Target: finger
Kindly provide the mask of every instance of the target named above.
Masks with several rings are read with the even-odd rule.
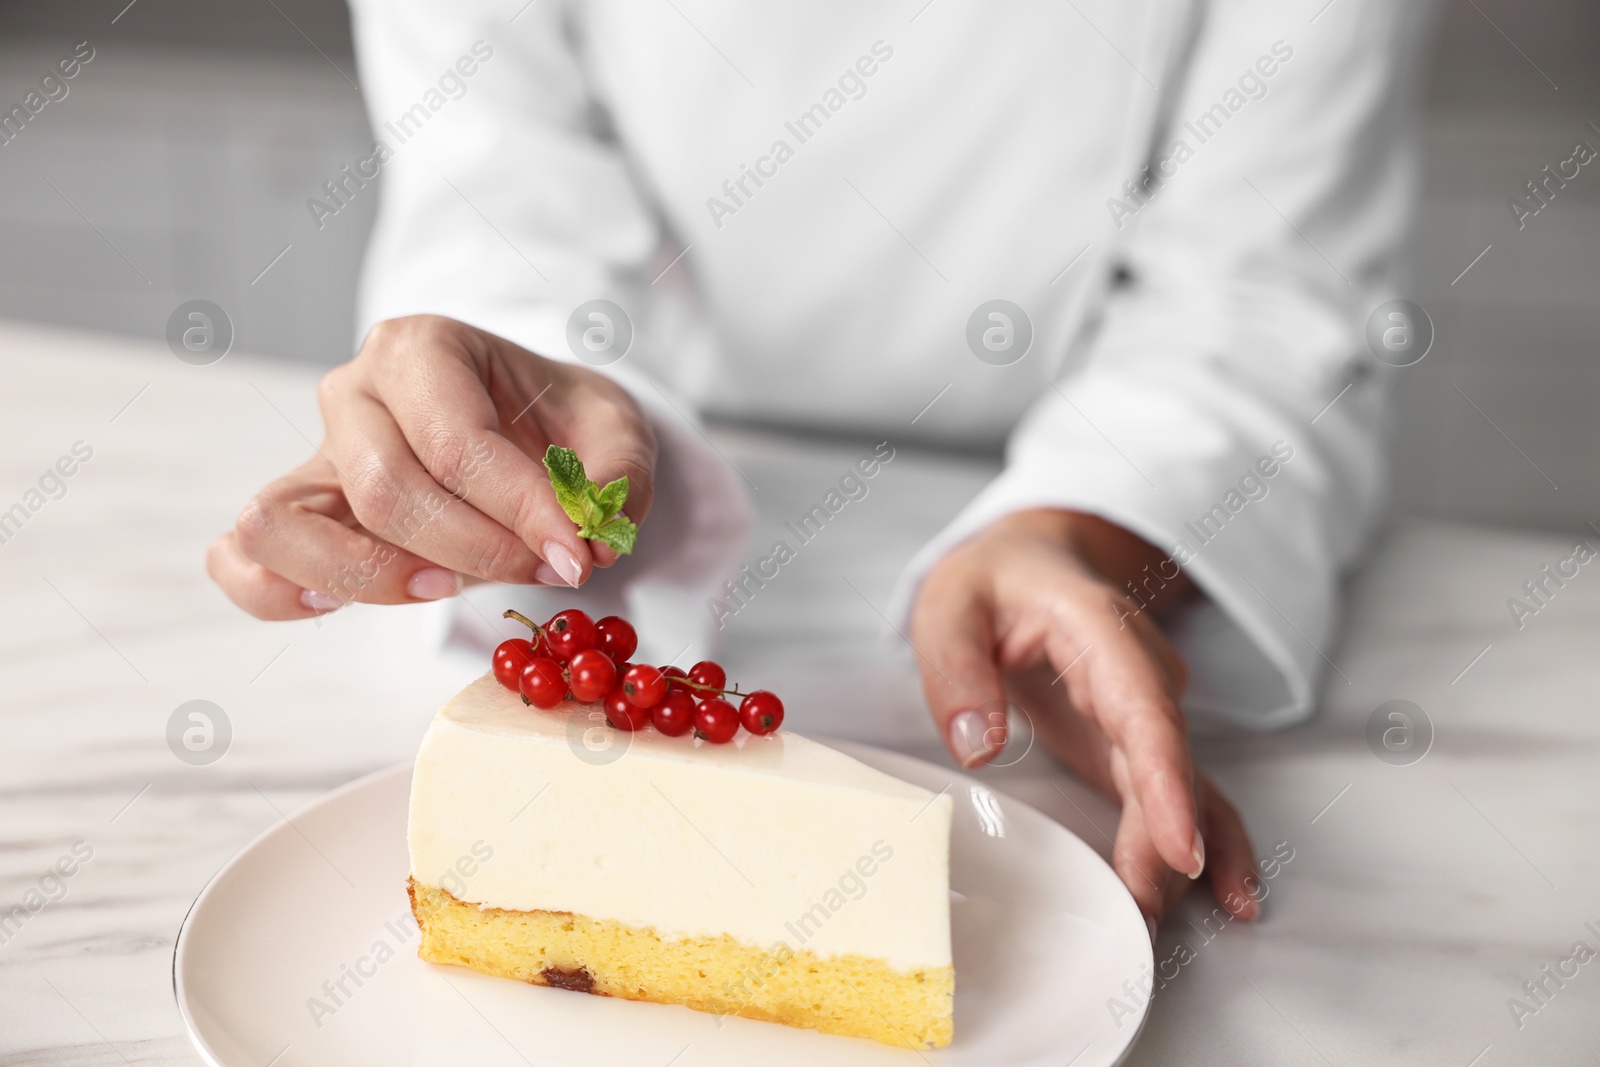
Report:
[[[212,540],[206,554],[206,571],[234,604],[259,619],[277,621],[307,618],[323,612],[304,601],[305,589],[247,558],[240,549],[234,532],[230,531]]]
[[[342,488],[357,521],[382,539],[454,572],[512,584],[536,584],[541,560],[516,534],[448,491],[420,463],[388,410],[369,395],[357,391],[343,401],[339,420],[330,420],[326,450],[339,472]]]
[[[308,606],[329,609],[354,601],[389,604],[415,603],[453,596],[461,589],[457,574],[379,539],[365,529],[344,524],[326,511],[347,512],[348,506],[334,489],[323,490],[287,479],[258,494],[237,520],[235,541],[242,554],[251,561],[314,594],[303,599]]]
[[[1066,632],[1054,632],[1047,647],[1052,661],[1058,665],[1075,707],[1093,716],[1126,760],[1130,791],[1140,802],[1154,846],[1171,868],[1197,878],[1204,868],[1205,846],[1199,830],[1193,787],[1193,771],[1182,719],[1163,667],[1132,628],[1119,628],[1113,612],[1090,611],[1078,617],[1070,629],[1084,634],[1081,643],[1070,640]],[[1093,597],[1070,600],[1076,604],[1094,603]],[[1081,661],[1070,672],[1066,668],[1081,656]]]
[[[1065,688],[1056,683],[1056,672],[1045,662],[1034,668],[1004,675],[1011,704],[1027,716],[1036,742],[1079,777],[1107,798],[1121,804],[1121,795],[1111,774],[1112,750],[1109,740],[1093,719],[1072,709]]]
[[[513,533],[575,588],[587,578],[594,561],[588,547],[558,502],[541,462],[537,458],[551,442],[536,420],[521,419],[517,436],[528,448],[527,452],[500,432],[501,415],[484,384],[490,365],[505,366],[494,341],[475,333],[464,343],[460,337],[414,334],[399,339],[397,345],[434,346],[430,358],[394,358],[382,361],[373,380],[377,399],[390,413],[413,454],[433,479],[461,486],[461,495],[470,500],[473,508]],[[531,382],[530,400],[540,402],[546,386],[559,388],[554,381]],[[439,345],[456,350],[461,359],[439,359]]]
[[[924,581],[913,610],[913,644],[917,653],[924,695],[941,737],[960,765],[969,769],[988,763],[1002,750],[1007,740],[1005,692],[994,656],[994,639],[987,597],[982,594],[976,572],[953,559]]]
[[[1183,884],[1175,888],[1179,895],[1189,881],[1175,876],[1151,840],[1142,810],[1136,798],[1129,798],[1123,809],[1113,847],[1112,866],[1134,899],[1145,919],[1153,943],[1160,922],[1174,898],[1174,882]]]
[[[1266,892],[1254,865],[1254,854],[1248,834],[1236,809],[1203,775],[1198,782],[1204,814],[1205,834],[1209,847],[1207,870],[1213,893],[1219,903],[1237,918],[1252,920],[1260,916],[1260,903]]]
[[[1135,616],[1129,616],[1126,621],[1151,655],[1156,659],[1168,681],[1168,690],[1175,695],[1180,695],[1187,689],[1188,667],[1148,612]]]

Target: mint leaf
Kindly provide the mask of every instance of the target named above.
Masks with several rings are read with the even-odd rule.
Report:
[[[580,537],[605,543],[621,554],[632,553],[638,526],[620,514],[628,493],[627,477],[619,478],[602,487],[589,480],[582,462],[573,450],[551,444],[547,449],[544,461],[557,500],[565,513],[579,528],[577,532]]]
[[[607,544],[620,554],[631,554],[637,534],[637,526],[625,516],[617,516],[597,528],[591,533],[585,534],[580,531],[581,535]]]
[[[573,450],[550,445],[543,460],[559,504],[570,519],[581,526],[590,519],[585,505],[585,489],[589,484],[583,465]]]
[[[629,487],[628,479],[624,476],[609,483],[599,490],[597,500],[602,509],[600,524],[608,522],[620,512],[626,500]]]

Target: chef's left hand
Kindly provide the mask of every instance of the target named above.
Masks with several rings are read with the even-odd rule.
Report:
[[[1254,872],[1250,843],[1236,810],[1192,764],[1179,700],[1187,677],[1183,663],[1150,616],[1121,586],[1128,578],[1147,576],[1144,565],[1163,562],[1160,551],[1126,530],[1091,515],[1056,509],[1035,509],[1006,516],[948,553],[926,575],[912,610],[911,632],[930,709],[953,755],[968,769],[994,761],[1007,743],[1005,710],[1008,693],[1032,714],[1037,737],[1068,766],[1123,807],[1112,862],[1152,926],[1192,880],[1207,870],[1217,900],[1240,918],[1254,918],[1259,910],[1244,881]],[[1194,586],[1181,573],[1149,604],[1152,610],[1192,594]]]

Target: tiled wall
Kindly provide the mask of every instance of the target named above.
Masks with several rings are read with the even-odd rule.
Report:
[[[89,36],[96,55],[72,80],[66,98],[47,106],[0,152],[0,315],[56,321],[160,337],[169,313],[182,300],[205,296],[229,311],[241,349],[332,362],[348,357],[355,278],[373,205],[357,201],[318,231],[304,205],[321,184],[370,140],[356,89],[319,56],[209,53],[190,49],[174,50]],[[12,101],[79,37],[0,53],[0,103]],[[347,55],[340,64],[353,76]]]
[[[1566,159],[1579,138],[1600,150],[1600,8],[1588,1],[1442,0],[1425,135],[1426,180],[1418,252],[1418,301],[1428,309],[1439,332],[1433,353],[1403,375],[1396,441],[1397,505],[1408,512],[1506,525],[1539,526],[1594,537],[1600,520],[1600,290],[1600,160],[1588,167],[1520,230],[1506,202],[1545,166]]]

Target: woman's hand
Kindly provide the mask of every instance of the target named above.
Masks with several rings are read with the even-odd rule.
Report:
[[[1258,910],[1244,883],[1254,870],[1249,841],[1236,811],[1192,765],[1179,701],[1186,679],[1185,668],[1150,616],[1194,592],[1186,576],[1162,577],[1160,551],[1119,527],[1088,515],[1051,508],[1011,514],[951,551],[926,575],[912,613],[912,632],[928,704],[953,754],[967,768],[993,761],[1006,744],[1006,697],[1029,712],[1040,742],[1087,781],[1123,806],[1112,857],[1115,868],[1154,928],[1165,909],[1206,869],[1216,898],[1239,918],[1254,918]],[[1145,607],[1123,590],[1127,580],[1135,580]]]
[[[432,316],[415,316],[381,322],[370,332],[354,360],[329,372],[318,391],[326,435],[317,456],[261,491],[208,551],[207,570],[234,602],[260,619],[299,619],[351,602],[410,603],[454,595],[464,578],[514,583],[579,586],[595,566],[610,566],[618,557],[608,546],[582,539],[554,496],[541,460],[549,443],[577,450],[591,479],[602,484],[625,474],[630,482],[624,514],[640,523],[649,511],[657,452],[654,436],[639,406],[619,385],[586,367],[549,360],[458,321]]]

